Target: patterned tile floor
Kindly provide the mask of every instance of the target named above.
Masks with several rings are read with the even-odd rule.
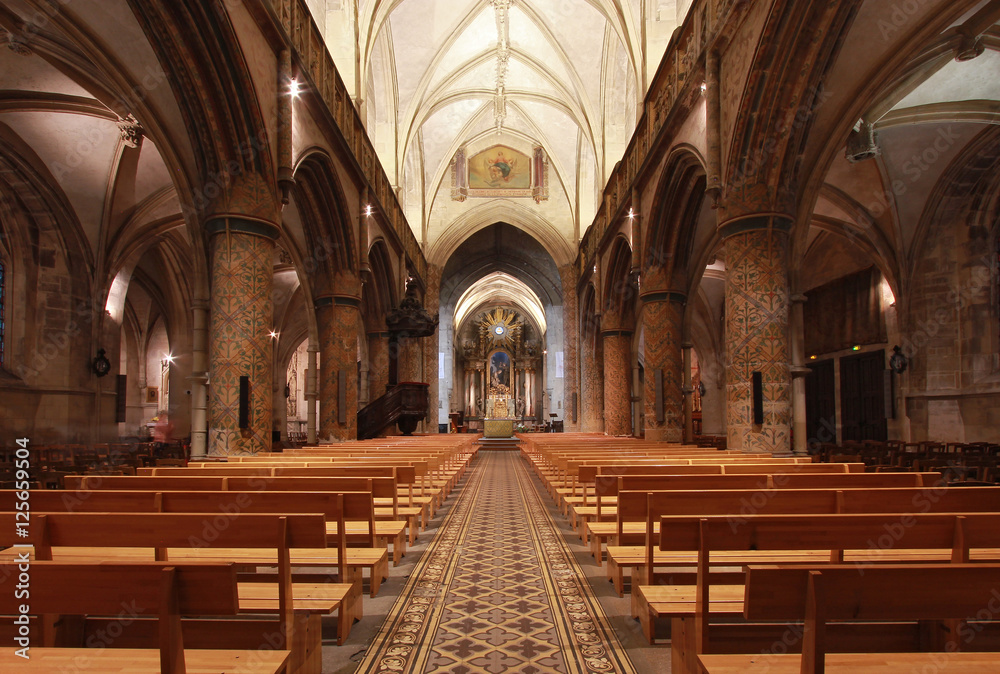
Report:
[[[403,588],[357,672],[450,672],[458,674],[520,672],[525,674],[615,672],[630,673],[635,671],[556,522],[552,519],[518,452],[482,451],[452,507]]]

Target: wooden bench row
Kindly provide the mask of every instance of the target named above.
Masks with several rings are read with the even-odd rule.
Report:
[[[289,672],[319,672],[321,668],[321,616],[337,612],[338,645],[348,637],[353,620],[362,616],[361,583],[346,566],[346,536],[336,536],[336,548],[328,552],[329,537],[324,514],[168,513],[46,513],[33,511],[26,538],[16,535],[17,512],[0,512],[0,545],[16,546],[0,552],[2,560],[15,563],[27,553],[32,561],[51,561],[72,565],[166,562],[182,564],[193,563],[234,564],[250,574],[236,585],[239,614],[277,615],[280,620],[283,637],[277,647],[290,649]],[[322,579],[304,582],[293,578],[292,565],[335,570]],[[62,584],[68,605],[61,613],[84,613],[70,599],[79,588]],[[138,588],[124,582],[117,586],[117,594],[137,593]],[[42,634],[42,644],[66,643],[63,637]],[[257,573],[260,567],[276,567],[276,574]],[[342,505],[339,521],[343,532],[342,498],[333,499]]]
[[[805,582],[781,589],[784,614],[767,617],[750,612],[751,591],[744,564],[794,564],[818,569],[849,562],[860,588],[872,565],[888,563],[946,563],[965,566],[973,562],[1000,562],[1000,513],[942,514],[920,513],[874,514],[788,515],[749,515],[737,525],[727,516],[701,517],[661,516],[658,548],[672,557],[656,561],[646,584],[638,586],[632,608],[650,642],[654,642],[656,617],[671,618],[673,672],[699,672],[697,656],[715,652],[732,653],[736,644],[746,652],[758,652],[772,646],[776,626],[749,625],[737,623],[742,617],[790,621],[802,618],[789,607],[797,601],[795,592],[805,589]],[[885,645],[905,643],[920,645],[925,636],[920,625],[893,625],[880,633]],[[921,604],[925,597],[925,585],[911,585],[909,595],[893,597],[894,605]],[[864,612],[842,618],[871,619]],[[785,644],[791,650],[801,647],[797,639]],[[858,631],[876,629],[869,625]],[[848,635],[841,625],[841,637]]]

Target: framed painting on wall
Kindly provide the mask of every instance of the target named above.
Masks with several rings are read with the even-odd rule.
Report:
[[[476,154],[468,159],[469,183],[468,196],[532,196],[531,170],[532,166],[531,159],[525,154],[507,146],[497,145]]]

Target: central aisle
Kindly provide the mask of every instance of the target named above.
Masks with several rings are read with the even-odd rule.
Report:
[[[600,606],[544,506],[542,497],[517,451],[480,451],[454,504],[390,612],[358,672],[467,672],[576,673],[635,672]]]

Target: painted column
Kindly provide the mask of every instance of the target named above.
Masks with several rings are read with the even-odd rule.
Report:
[[[307,443],[314,446],[317,441],[317,423],[316,404],[318,392],[318,361],[319,345],[310,340],[307,350],[307,373],[305,389],[305,396],[307,403]]]
[[[682,294],[670,292],[656,292],[642,295],[643,306],[642,310],[645,378],[644,385],[645,439],[655,441],[680,442],[683,438],[684,411],[683,384],[683,367],[681,345],[681,333],[686,297]]]
[[[596,433],[605,432],[604,413],[604,391],[603,340],[593,327],[594,333],[590,335],[584,335],[582,350],[582,374],[583,378],[581,407],[582,415],[580,427],[581,432]]]
[[[620,436],[631,435],[631,398],[629,382],[632,332],[625,330],[610,330],[602,333],[604,361],[603,368],[603,406],[604,430],[607,435]]]
[[[315,303],[320,342],[320,403],[319,436],[325,440],[352,440],[357,438],[357,328],[359,316],[360,300],[354,297],[338,296],[324,296],[316,299]],[[341,397],[340,384],[342,379],[344,384],[343,410],[340,406]]]
[[[559,268],[563,298],[563,318],[564,334],[563,355],[564,409],[562,414],[565,432],[576,432],[580,430],[582,397],[578,373],[580,369],[579,356],[579,333],[577,283],[577,273],[574,265],[566,265]],[[548,422],[548,418],[541,418],[538,423]]]
[[[726,308],[725,338],[729,362],[726,379],[728,448],[752,452],[788,453],[790,447],[791,387],[788,346],[789,291],[787,269],[788,232],[792,222],[790,218],[773,215],[754,215],[731,220],[719,228],[725,243],[725,256],[727,269],[725,294]],[[754,425],[752,395],[753,372],[760,372],[762,380],[762,424]]]
[[[439,389],[440,375],[438,371],[439,361],[438,353],[439,347],[439,330],[435,330],[433,334],[420,340],[423,347],[424,379],[429,385],[428,392],[428,414],[426,432],[436,433],[438,429],[439,409]],[[427,286],[423,301],[425,310],[432,316],[438,316],[440,305],[440,287],[443,271],[443,267],[428,264],[427,269],[426,280]]]
[[[209,347],[210,375],[209,420],[209,452],[215,454],[256,453],[271,449],[273,356],[273,345],[270,333],[273,328],[272,298],[274,241],[279,237],[279,229],[271,222],[246,216],[220,215],[207,220],[205,228],[210,237],[211,275],[211,313]],[[243,375],[249,378],[248,426],[240,429],[240,379]]]
[[[192,304],[192,324],[193,328],[192,343],[191,406],[191,458],[206,456],[208,447],[207,424],[209,362],[209,300],[194,300]]]
[[[791,298],[791,322],[789,331],[791,339],[792,411],[793,422],[792,427],[793,453],[797,455],[805,456],[809,453],[808,449],[809,441],[807,427],[806,392],[806,377],[811,371],[805,364],[804,327],[803,305],[807,298],[801,294],[793,294]]]

